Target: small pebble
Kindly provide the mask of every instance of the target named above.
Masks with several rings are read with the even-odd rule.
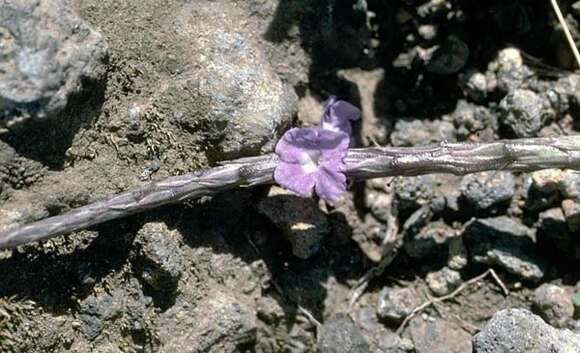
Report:
[[[399,353],[410,352],[414,350],[414,346],[411,340],[407,338],[402,338],[395,333],[390,331],[389,330],[378,339],[378,348],[380,353]]]
[[[468,263],[468,255],[467,250],[464,245],[462,237],[454,236],[449,239],[449,252],[447,264],[448,267],[453,270],[460,270],[466,267]]]
[[[434,39],[437,35],[437,27],[431,24],[427,24],[419,26],[417,30],[419,35],[425,40],[430,41]]]
[[[438,297],[446,295],[450,293],[454,290],[460,285],[461,281],[461,277],[460,273],[447,267],[441,268],[441,270],[429,273],[426,277],[427,284],[432,292]]]
[[[580,204],[577,200],[573,199],[567,199],[562,201],[562,209],[567,223],[570,230],[574,232],[580,230]]]
[[[497,80],[497,87],[505,92],[511,92],[523,86],[526,80],[530,78],[533,74],[529,68],[524,65],[522,56],[519,50],[515,48],[506,48],[499,52],[496,60],[489,65],[491,70],[495,71]]]
[[[404,288],[396,287],[392,288],[384,287],[379,294],[377,309],[377,313],[379,317],[394,323],[400,323],[416,306],[420,305],[419,298],[415,290],[409,287]]]
[[[471,206],[474,206],[476,210],[485,210],[496,205],[507,202],[514,196],[514,180],[511,172],[492,171],[490,172],[485,172],[470,174],[464,177],[461,183],[461,191],[465,198]]]
[[[533,304],[535,311],[547,322],[552,325],[559,328],[565,327],[567,322],[572,319],[574,312],[574,307],[571,295],[563,288],[553,284],[546,283],[543,284],[534,291]]]
[[[391,141],[394,146],[417,146],[440,143],[440,142],[445,141],[451,142],[456,141],[454,125],[450,122],[438,120],[431,121],[417,120],[398,120],[395,124],[394,130],[390,137]]]
[[[138,275],[141,279],[155,290],[171,292],[175,290],[184,270],[184,260],[180,249],[181,237],[177,231],[168,229],[166,223],[156,222],[151,222],[144,225],[139,231],[135,239],[135,244],[136,250],[134,256],[133,266]]]
[[[518,137],[533,137],[540,131],[546,122],[547,114],[544,110],[544,101],[539,95],[532,91],[525,89],[516,89],[505,96],[500,103],[500,117],[503,124],[510,128],[513,133]]]
[[[459,85],[462,89],[465,95],[469,97],[478,102],[484,100],[487,96],[489,88],[486,75],[480,72],[476,71],[471,71],[459,76]]]

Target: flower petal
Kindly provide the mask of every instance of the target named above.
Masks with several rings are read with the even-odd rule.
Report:
[[[275,149],[276,153],[282,161],[293,163],[304,163],[304,152],[311,150],[318,150],[318,138],[316,129],[308,128],[292,128],[284,133],[284,134],[278,142]]]
[[[350,135],[352,131],[351,126],[351,121],[359,119],[361,113],[359,109],[353,105],[345,101],[339,100],[336,97],[332,96],[324,103],[324,112],[321,121],[322,128],[333,131],[341,131]]]
[[[320,151],[323,155],[326,150],[333,150],[337,148],[344,149],[348,148],[349,137],[344,133],[325,130],[315,126],[310,128],[294,128],[287,131],[277,143],[275,151],[281,160],[290,163],[304,164],[310,161],[306,158],[305,152],[314,151]],[[346,144],[346,148],[342,146]]]
[[[318,196],[323,199],[329,201],[336,201],[346,190],[346,177],[344,173],[333,169],[323,166],[316,172],[316,180],[315,189]]]
[[[274,172],[274,178],[277,183],[284,188],[292,191],[304,197],[310,197],[316,181],[315,177],[315,173],[304,173],[302,165],[298,164],[288,163],[280,160],[279,163]]]
[[[276,146],[276,152],[279,157],[279,163],[274,173],[274,179],[281,186],[298,194],[306,197],[311,196],[314,187],[321,198],[333,200],[339,197],[344,191],[346,187],[346,176],[342,173],[345,169],[344,158],[347,152],[350,137],[344,132],[336,132],[316,127],[310,128],[297,128],[287,131]]]
[[[328,136],[320,143],[322,145],[333,146],[330,148],[324,148],[321,146],[321,154],[322,164],[327,167],[339,171],[345,171],[344,160],[347,153],[350,141],[350,136],[343,132],[334,132],[328,131]]]

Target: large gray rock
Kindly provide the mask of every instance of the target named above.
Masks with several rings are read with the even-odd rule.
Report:
[[[178,79],[167,87],[168,91],[185,92],[191,91],[191,96],[185,100],[178,93],[172,101],[170,94],[166,103],[174,107],[176,111],[184,112],[181,123],[188,129],[200,131],[212,147],[210,155],[217,160],[235,158],[243,154],[248,155],[256,154],[272,149],[276,138],[291,121],[297,98],[291,87],[283,83],[272,68],[256,34],[249,28],[236,8],[229,5],[220,6],[218,2],[196,2],[185,6],[176,16],[173,25],[169,30],[179,33],[187,50],[181,52],[179,75]]]
[[[57,113],[65,107],[71,94],[80,91],[83,81],[100,79],[105,73],[105,61],[107,53],[107,47],[101,35],[65,6],[62,0],[5,0],[0,3],[0,131],[30,118],[42,119]]]
[[[580,352],[580,335],[567,330],[558,330],[545,323],[541,318],[524,309],[508,309],[497,312],[481,331],[473,337],[473,353],[545,353],[549,352],[570,353],[576,353]]]

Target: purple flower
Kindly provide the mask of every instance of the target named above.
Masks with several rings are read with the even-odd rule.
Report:
[[[351,125],[351,121],[358,120],[360,117],[361,113],[359,109],[353,105],[345,101],[339,100],[334,96],[330,96],[324,103],[324,112],[321,121],[321,127],[324,129],[334,131],[342,131],[350,136],[352,131]]]
[[[275,181],[281,186],[305,197],[311,196],[314,189],[320,198],[330,201],[337,200],[346,189],[346,182],[344,157],[346,156],[349,143],[349,136],[345,132],[326,130],[316,126],[312,128],[294,128],[287,131],[276,145],[276,153],[280,159],[274,174]]]

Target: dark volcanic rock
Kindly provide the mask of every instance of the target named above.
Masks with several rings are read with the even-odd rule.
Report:
[[[535,240],[531,235],[531,230],[519,223],[505,216],[495,218],[477,219],[465,231],[466,245],[469,251],[472,261],[489,265],[496,265],[502,267],[507,271],[518,276],[523,279],[531,281],[538,281],[545,275],[545,263],[539,258],[535,244]]]
[[[468,175],[463,178],[461,185],[461,191],[468,203],[473,206],[478,210],[485,210],[493,206],[510,200],[514,194],[514,180],[511,172],[504,172],[493,171],[489,172],[484,172]]]
[[[426,65],[427,70],[433,73],[441,75],[448,75],[456,73],[464,67],[469,57],[469,46],[455,35],[451,35],[433,52]]]
[[[496,313],[486,325],[481,332],[474,336],[473,341],[473,353],[516,353],[579,352],[580,342],[580,335],[567,330],[558,330],[545,323],[539,316],[534,315],[528,311],[523,309],[506,309]]]
[[[101,35],[76,15],[60,0],[44,0],[22,1],[11,0],[0,2],[0,130],[14,125],[29,118],[41,119],[59,112],[66,106],[70,95],[80,90],[84,80],[96,80],[103,77],[105,70],[104,64],[107,54],[107,47]]]
[[[451,238],[455,235],[455,231],[443,222],[433,222],[428,224],[417,233],[409,235],[405,240],[404,245],[404,249],[409,256],[413,258],[418,259],[438,253],[447,251],[447,244]]]
[[[257,210],[264,215],[281,230],[282,234],[287,238],[291,245],[293,254],[299,258],[306,259],[316,254],[320,249],[325,234],[328,234],[330,228],[326,214],[322,212],[315,200],[299,197],[290,192],[274,185],[270,190],[268,197],[260,201],[257,205]]]
[[[173,291],[182,275],[184,261],[180,249],[180,237],[177,231],[170,231],[164,223],[146,223],[138,233],[135,242],[137,250],[134,265],[136,271],[143,281],[156,290],[166,290]]]
[[[545,101],[537,94],[532,91],[525,89],[517,89],[505,96],[500,104],[502,123],[509,127],[517,137],[533,137],[539,132],[546,122],[547,114],[544,108]]]
[[[567,259],[573,259],[580,260],[580,239],[571,232],[570,231],[566,221],[564,213],[560,207],[549,209],[539,214],[538,241],[555,248],[565,254]]]

